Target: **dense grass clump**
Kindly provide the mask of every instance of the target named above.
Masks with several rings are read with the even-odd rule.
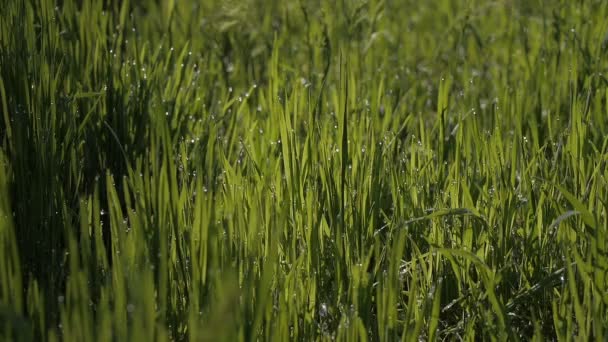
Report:
[[[0,339],[87,341],[218,340],[235,341],[276,340],[604,340],[608,338],[608,95],[608,2],[603,0],[513,1],[484,0],[222,1],[0,0],[0,335]]]

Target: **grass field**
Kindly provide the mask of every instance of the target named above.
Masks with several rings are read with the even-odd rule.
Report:
[[[333,340],[347,341],[501,340],[607,340],[608,329],[608,0],[458,0],[226,1],[0,0],[0,341],[180,341]]]

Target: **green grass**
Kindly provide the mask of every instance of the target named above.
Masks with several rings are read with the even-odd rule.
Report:
[[[109,1],[0,0],[0,319],[0,339],[20,341],[284,340],[605,340],[608,336],[608,195],[608,2],[600,0],[528,1],[524,0],[342,1]]]

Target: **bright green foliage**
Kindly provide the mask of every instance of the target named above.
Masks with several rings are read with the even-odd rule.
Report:
[[[0,340],[120,341],[393,340],[607,340],[608,325],[608,1],[455,0],[237,1],[0,0]]]

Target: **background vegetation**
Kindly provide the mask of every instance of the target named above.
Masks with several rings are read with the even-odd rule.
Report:
[[[1,339],[86,341],[99,340],[519,340],[605,340],[608,336],[608,169],[608,39],[608,2],[599,0],[553,1],[504,0],[222,1],[0,0],[0,325]]]

